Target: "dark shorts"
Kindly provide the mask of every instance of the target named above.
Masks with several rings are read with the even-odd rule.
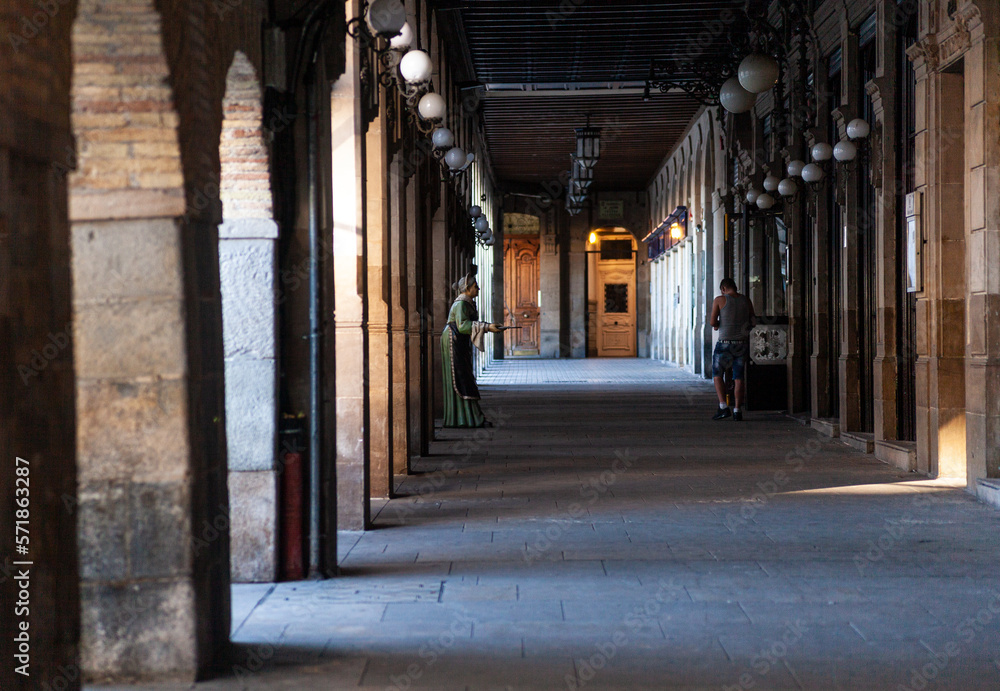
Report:
[[[732,369],[734,379],[743,379],[746,359],[748,352],[749,342],[728,343],[718,342],[713,353],[713,377],[722,377],[725,370]]]

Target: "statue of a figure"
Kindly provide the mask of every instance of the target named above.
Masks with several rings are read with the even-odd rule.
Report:
[[[473,345],[481,351],[485,351],[484,338],[486,333],[497,333],[504,330],[495,324],[480,321],[475,301],[479,293],[479,287],[474,273],[470,273],[453,285],[458,295],[451,307],[448,317],[448,323],[442,334],[442,363],[444,386],[444,426],[466,428],[489,427],[493,424],[484,417],[479,404],[480,395],[475,379],[473,367]]]

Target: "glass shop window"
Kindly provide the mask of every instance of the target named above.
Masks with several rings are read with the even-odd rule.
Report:
[[[753,303],[758,314],[773,317],[787,315],[786,296],[788,277],[787,228],[782,219],[775,216],[766,216],[753,219],[750,230],[749,246],[750,266],[749,282],[747,293]]]

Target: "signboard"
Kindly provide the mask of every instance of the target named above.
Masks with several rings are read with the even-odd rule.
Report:
[[[923,242],[922,231],[922,200],[921,193],[916,192],[907,194],[905,200],[906,240],[906,290],[911,293],[922,291],[922,246]]]
[[[620,200],[615,200],[611,201],[605,200],[599,202],[599,219],[615,220],[622,219],[624,215],[624,202]]]

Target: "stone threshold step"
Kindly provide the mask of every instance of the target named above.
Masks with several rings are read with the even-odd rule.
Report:
[[[977,479],[976,494],[979,500],[997,509],[1000,509],[1000,479],[994,479],[990,478],[986,479]]]
[[[849,432],[841,431],[840,436],[841,441],[858,450],[869,454],[873,453],[875,441],[873,433]]]
[[[914,472],[917,468],[917,451],[916,442],[893,440],[880,440],[875,442],[875,456],[880,460],[908,472]]]
[[[840,437],[840,423],[838,418],[811,418],[811,427],[821,433],[832,438]]]

